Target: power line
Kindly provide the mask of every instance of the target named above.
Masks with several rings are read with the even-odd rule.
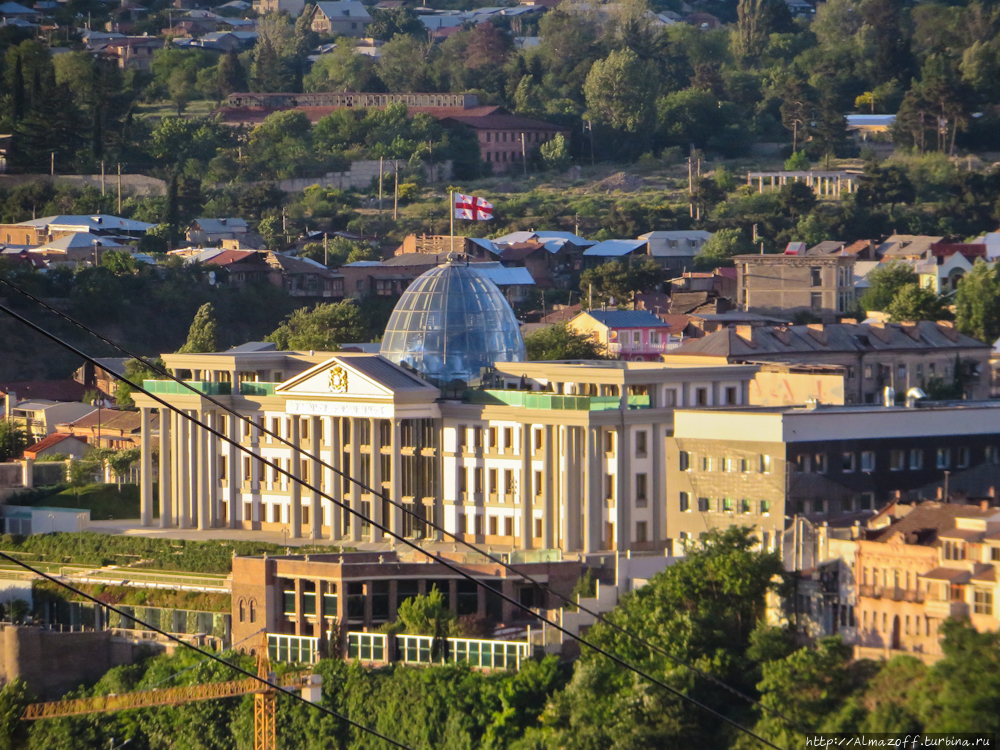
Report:
[[[719,719],[770,747],[780,750],[777,746],[732,719],[676,689],[626,661],[615,654],[594,644],[557,623],[534,612],[515,598],[491,588],[450,561],[425,550],[405,537],[394,532],[384,525],[365,516],[359,511],[325,493],[319,488],[295,476],[289,471],[250,450],[214,428],[207,425],[122,375],[113,375],[119,380],[194,424],[286,477],[313,492],[317,497],[324,498],[343,510],[358,517],[414,550],[423,554],[449,570],[506,601],[589,648],[684,700],[703,709]],[[94,358],[16,312],[0,304],[0,310],[28,326],[43,336],[72,352],[94,366],[101,367]],[[377,496],[381,496],[362,482],[348,477],[362,488]],[[666,653],[654,646],[649,645],[651,649]]]
[[[370,734],[402,750],[414,750],[414,749],[382,733],[333,710],[307,700],[293,691],[271,682],[255,673],[226,661],[220,656],[204,650],[158,627],[139,619],[115,606],[101,601],[95,597],[0,550],[0,557],[16,564],[33,573],[125,618],[130,619],[156,633],[205,657],[205,660],[211,660],[230,668],[268,688],[289,696],[303,704],[310,706],[332,717],[342,720],[355,728]]]
[[[322,459],[321,452],[318,448],[310,459],[341,478],[350,481],[375,497],[380,497],[394,507],[422,522],[459,544],[479,554],[535,587],[578,609],[643,646],[720,687],[764,712],[770,713],[798,731],[806,731],[782,713],[766,705],[725,682],[619,625],[599,612],[583,606],[510,564],[447,530],[441,525],[420,516],[406,505],[377,492],[362,481],[350,476]],[[197,392],[192,385],[178,378],[166,369],[126,348],[52,306],[0,276],[0,282],[12,288],[41,306],[103,342],[141,363],[156,373],[164,376],[203,398],[227,413],[292,449],[299,450],[295,445],[279,433],[267,428],[265,424],[257,424],[252,417],[244,415],[210,395]],[[292,480],[307,486],[296,477],[289,475]],[[361,518],[370,522],[370,518],[356,512]],[[707,531],[708,523],[706,516],[702,515]]]

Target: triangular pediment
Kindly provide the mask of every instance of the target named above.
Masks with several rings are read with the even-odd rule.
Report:
[[[364,399],[364,398],[391,399],[395,393],[392,389],[376,381],[350,364],[351,358],[335,357],[279,385],[275,390],[276,395],[293,397]]]

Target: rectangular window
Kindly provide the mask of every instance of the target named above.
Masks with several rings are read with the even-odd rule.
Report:
[[[513,451],[514,447],[513,428],[509,427],[505,427],[503,432],[504,438],[504,449],[509,451]]]
[[[489,518],[489,535],[494,536],[498,536],[499,525],[499,521],[497,516],[491,515]]]
[[[686,451],[679,451],[679,471],[690,471],[690,454]]]
[[[724,405],[737,405],[738,400],[737,395],[737,387],[726,387],[724,395]]]
[[[296,615],[296,597],[294,588],[283,590],[283,614],[288,615]]]
[[[734,504],[732,499],[727,497],[722,499],[722,505],[721,510],[724,512],[732,512],[734,508]]]
[[[605,452],[610,455],[614,453],[615,449],[615,432],[611,431],[605,431]]]
[[[475,534],[479,536],[484,536],[484,526],[483,528],[484,520],[484,516],[480,515],[475,515]]]
[[[513,524],[513,517],[504,517],[504,536],[511,537],[514,535]]]
[[[337,605],[338,597],[336,591],[336,584],[332,583],[327,583],[326,585],[332,588],[332,592],[323,593],[323,616],[326,617],[335,618],[338,616],[337,609]]]
[[[534,519],[534,537],[539,538],[543,536],[543,519]]]
[[[967,447],[961,447],[957,449],[957,468],[968,468],[970,464],[970,449]]]
[[[974,613],[984,615],[993,615],[993,594],[990,590],[984,589],[976,589],[974,592]]]
[[[494,468],[489,468],[489,492],[495,495],[500,494],[500,489],[498,485],[498,470]]]
[[[909,453],[909,466],[910,470],[923,470],[923,461],[924,453],[922,449],[911,449]]]
[[[500,447],[499,444],[498,432],[498,428],[494,427],[489,427],[489,447],[491,451],[495,452],[499,452]]]
[[[467,432],[465,425],[461,425],[456,428],[457,446],[457,452],[465,452],[466,448]]]
[[[636,542],[640,543],[644,543],[648,541],[647,534],[647,521],[640,521],[636,523]]]
[[[539,429],[533,430],[534,442],[534,450],[537,451],[541,450],[543,446],[543,431]]]
[[[250,457],[244,457],[243,462],[243,481],[251,481],[252,477],[252,466]]]
[[[698,508],[699,512],[708,512],[710,509],[710,502],[709,498],[700,497],[698,500]]]
[[[664,392],[664,407],[674,407],[678,405],[677,390],[675,389],[666,389]]]
[[[796,471],[803,473],[810,473],[812,465],[811,456],[807,454],[798,454],[795,459]]]
[[[813,456],[813,472],[823,474],[827,473],[827,453],[818,453]]]
[[[643,430],[644,431],[637,431],[635,435],[635,446],[636,456],[640,458],[646,457],[647,453],[647,432]]]
[[[760,514],[765,516],[769,516],[770,510],[770,500],[761,500],[759,505],[760,509]]]
[[[702,456],[700,462],[700,470],[704,472],[708,472],[712,470],[712,461],[711,457],[706,456]]]
[[[483,448],[483,428],[479,426],[474,428],[474,449],[481,451]]]
[[[647,473],[639,473],[635,475],[636,489],[636,502],[638,506],[642,507],[647,504]]]
[[[504,472],[504,478],[505,480],[504,485],[505,494],[512,495],[516,492],[514,474],[513,470],[505,469]]]
[[[463,467],[458,468],[458,493],[467,493],[467,470]]]
[[[902,471],[905,469],[906,461],[906,455],[904,450],[890,450],[890,471]]]
[[[701,387],[696,389],[695,396],[696,394],[696,405],[701,406],[708,406],[708,389]]]
[[[856,454],[852,452],[846,452],[842,454],[842,471],[845,473],[852,473],[856,471]]]
[[[936,467],[939,469],[949,469],[951,465],[951,448],[938,448],[936,454]]]
[[[810,267],[810,274],[811,286],[816,287],[822,286],[822,269],[819,267]]]
[[[810,306],[812,310],[817,311],[822,310],[822,293],[810,293]]]
[[[484,493],[484,470],[481,466],[474,469],[474,491],[477,493]]]
[[[760,473],[767,474],[771,473],[771,457],[768,455],[760,455]]]
[[[679,510],[682,512],[690,512],[691,509],[690,504],[690,494],[687,492],[679,492]],[[1000,552],[1000,548],[994,548],[994,552]]]
[[[750,500],[746,499],[739,500],[739,512],[742,514],[749,514],[751,511],[751,505]]]
[[[537,497],[543,495],[543,473],[540,471],[534,471],[534,495]]]
[[[875,471],[876,461],[876,456],[874,451],[863,451],[861,454],[861,468],[862,472],[870,473]]]
[[[605,499],[609,501],[614,501],[614,490],[615,480],[614,475],[605,475]]]

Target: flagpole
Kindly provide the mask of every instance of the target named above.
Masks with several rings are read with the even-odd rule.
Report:
[[[449,195],[450,227],[450,239],[451,253],[454,254],[454,219],[455,215],[454,196],[453,191],[449,191]]]

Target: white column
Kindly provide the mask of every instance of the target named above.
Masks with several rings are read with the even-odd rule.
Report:
[[[205,427],[197,426],[196,431],[196,437],[198,484],[197,500],[196,504],[197,510],[197,522],[199,530],[206,530],[212,528],[212,522],[210,506],[211,500],[211,484],[209,456],[208,452],[209,442],[209,432]],[[209,421],[208,413],[198,410],[197,414],[200,422],[206,425]]]
[[[370,446],[371,454],[369,483],[373,491],[371,498],[371,520],[375,523],[382,524],[382,510],[383,503],[381,465],[381,432],[380,428],[382,419],[370,418],[369,425],[371,437]],[[374,542],[383,542],[383,535],[381,530],[372,525],[370,540]]]
[[[140,498],[141,522],[142,526],[147,527],[152,525],[153,505],[153,495],[151,441],[151,408],[143,406],[140,410],[141,420],[140,455],[140,471],[141,475]]]
[[[291,431],[290,440],[292,444],[291,455],[291,474],[293,478],[290,482],[290,502],[289,521],[290,529],[289,538],[301,538],[301,494],[302,488],[298,480],[302,478],[302,455],[300,449],[300,416],[296,414],[291,416]]]
[[[159,410],[159,431],[160,435],[159,478],[160,522],[160,528],[168,528],[171,524],[171,484],[172,464],[171,460],[173,433],[171,429],[171,410],[162,406]]]
[[[187,410],[177,413],[177,435],[178,439],[177,464],[177,504],[178,526],[182,529],[190,528],[191,463],[191,456],[189,435],[190,427],[187,417]]]
[[[331,420],[331,442],[332,464],[335,469],[343,471],[343,445],[342,432],[343,428],[342,419],[334,416]],[[331,510],[331,539],[340,540],[343,536],[343,512],[340,505],[333,503]],[[343,477],[334,471],[330,494],[336,501],[343,502]]]
[[[323,489],[324,469],[321,464],[321,454],[324,431],[324,420],[318,416],[312,416],[310,431],[312,448],[311,455],[312,459],[310,475],[310,482],[316,489],[311,492],[310,523],[311,539],[322,539],[323,502],[321,496]],[[317,597],[317,608],[322,603]]]
[[[401,478],[401,420],[393,416],[392,423],[390,478],[390,496],[393,502],[390,510],[391,518],[390,529],[394,535],[394,539],[403,535],[402,487]]]
[[[629,549],[632,537],[631,520],[632,487],[631,448],[631,437],[630,428],[626,425],[619,428],[617,432],[618,438],[616,447],[617,487],[615,528],[617,540],[617,549],[623,551]],[[612,546],[610,538],[608,546]]]
[[[227,443],[228,467],[227,475],[228,479],[226,496],[229,504],[229,524],[231,528],[241,528],[241,521],[253,521],[252,516],[246,519],[243,514],[241,453],[237,445],[241,435],[242,421],[236,414],[231,414],[226,418],[227,432],[230,442]]]
[[[361,542],[361,494],[360,485],[356,482],[351,482],[350,491],[350,508],[352,512],[349,519],[350,529],[349,539],[353,542]],[[350,477],[355,478],[360,477],[360,418],[350,417]]]
[[[521,476],[519,498],[521,506],[521,548],[527,550],[533,548],[533,507],[532,503],[533,495],[533,483],[531,453],[531,436],[532,430],[531,425],[524,423],[520,424],[521,435]]]
[[[543,535],[540,545],[547,549],[552,549],[556,546],[554,542],[556,511],[555,500],[557,463],[554,442],[555,430],[552,424],[544,425],[543,509]]]
[[[601,547],[603,512],[603,503],[601,489],[604,473],[604,456],[601,450],[599,432],[595,427],[587,426],[584,433],[585,447],[584,457],[586,476],[583,496],[585,528],[583,536],[583,550],[588,553],[597,552]]]

